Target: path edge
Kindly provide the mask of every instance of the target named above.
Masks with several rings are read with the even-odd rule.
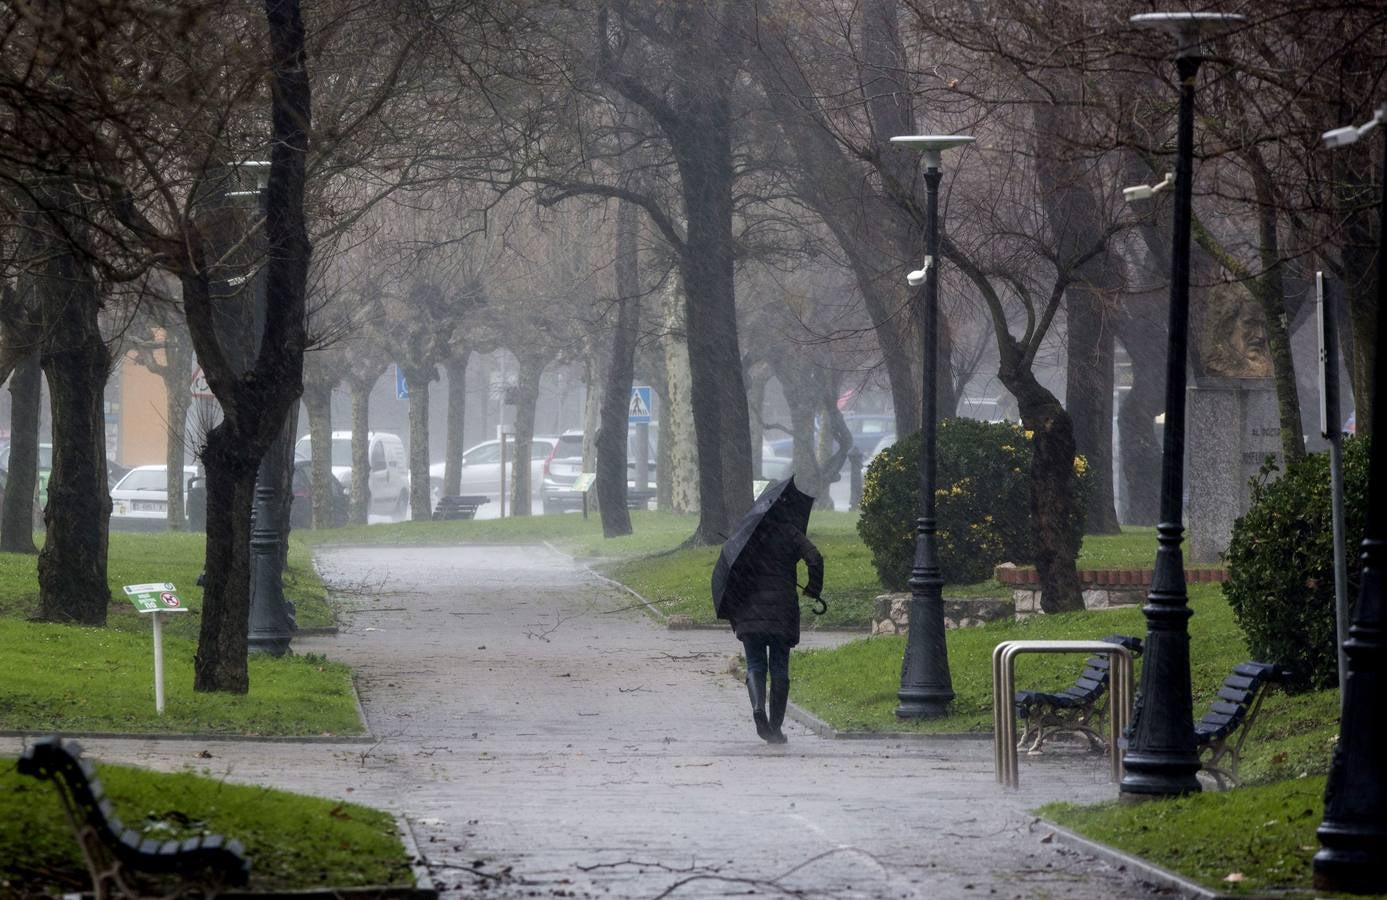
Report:
[[[1202,900],[1226,900],[1234,895],[1212,890],[1189,878],[1159,865],[1111,846],[1080,835],[1047,819],[1041,818],[1045,826],[1054,832],[1056,841],[1069,848],[1094,857],[1116,868],[1120,867],[1154,883],[1180,892],[1182,896],[1198,898]]]

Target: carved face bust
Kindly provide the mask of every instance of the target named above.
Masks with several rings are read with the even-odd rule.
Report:
[[[1199,341],[1199,356],[1204,373],[1211,376],[1241,378],[1264,378],[1272,376],[1272,367],[1266,337],[1266,323],[1260,306],[1240,285],[1222,284],[1210,289],[1205,296],[1205,307]]]

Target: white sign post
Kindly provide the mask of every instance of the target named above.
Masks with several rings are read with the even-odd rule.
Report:
[[[150,614],[152,620],[156,711],[160,716],[164,713],[165,702],[163,664],[162,620],[164,614],[188,611],[175,591],[175,586],[170,583],[149,583],[136,585],[126,585],[123,589],[132,604],[138,612]]]

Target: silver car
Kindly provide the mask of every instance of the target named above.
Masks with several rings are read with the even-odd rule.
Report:
[[[486,495],[494,500],[499,498],[501,490],[501,448],[498,440],[488,440],[473,446],[463,453],[459,491],[459,495]],[[530,455],[530,481],[532,498],[539,498],[544,464],[558,441],[557,437],[536,435],[532,439]],[[442,495],[445,463],[435,463],[430,466],[431,501],[435,508]],[[514,472],[513,441],[507,440],[506,489],[509,494]]]

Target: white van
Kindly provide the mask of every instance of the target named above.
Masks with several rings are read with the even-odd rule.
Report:
[[[402,441],[397,434],[383,432],[368,432],[366,436],[368,444],[369,494],[367,514],[386,515],[403,518],[408,510],[410,486],[408,463]],[[350,493],[352,482],[351,431],[334,431],[331,435],[332,441],[331,464],[332,472]],[[311,436],[303,435],[295,445],[295,459],[312,459]]]

